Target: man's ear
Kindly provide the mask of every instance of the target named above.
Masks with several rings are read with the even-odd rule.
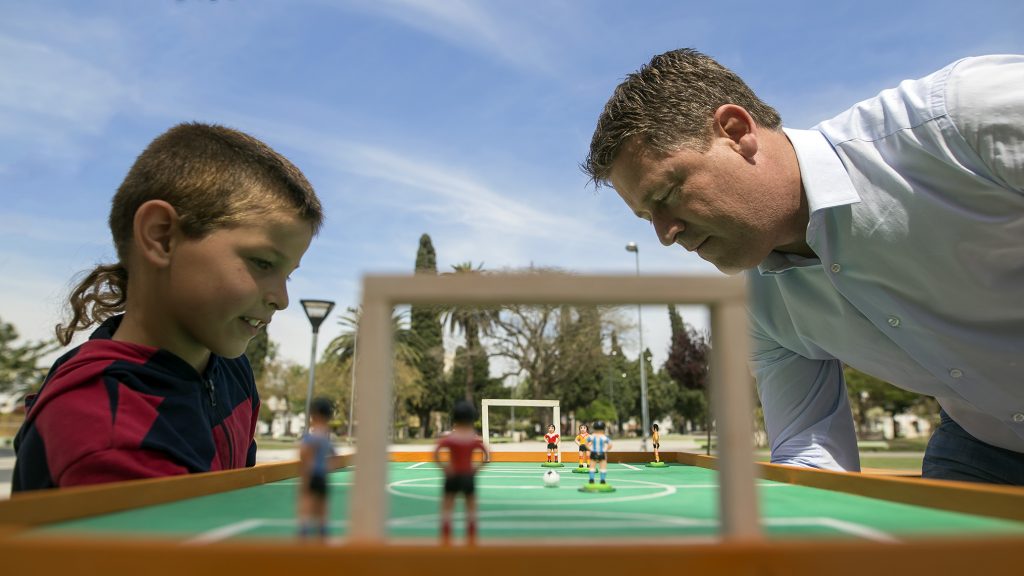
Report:
[[[731,147],[751,162],[758,151],[758,128],[755,121],[743,107],[733,104],[725,104],[716,109],[714,114],[713,129],[716,137],[725,138],[731,141]]]
[[[133,236],[137,254],[157,267],[163,267],[169,264],[173,245],[173,238],[178,226],[179,217],[174,207],[165,201],[159,200],[151,200],[142,204],[136,211],[133,224]]]

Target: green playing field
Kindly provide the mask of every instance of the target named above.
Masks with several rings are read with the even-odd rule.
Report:
[[[489,463],[477,476],[481,543],[526,539],[567,541],[597,538],[636,543],[664,538],[700,540],[714,538],[718,530],[717,473],[709,469],[674,464],[662,469],[647,468],[641,464],[609,464],[608,481],[616,490],[611,493],[582,493],[577,489],[587,481],[587,474],[572,474],[569,465],[562,469],[558,487],[545,487],[542,478],[544,470],[538,463]],[[1023,535],[1024,523],[931,509],[790,484],[758,480],[762,519],[768,537],[831,537],[893,541],[933,535]],[[200,543],[252,537],[294,537],[297,480],[293,479],[155,506],[45,526],[25,533],[22,537],[44,537],[58,533],[82,533],[128,537],[156,536]],[[401,539],[436,539],[443,476],[436,463],[389,463],[389,537]],[[343,536],[347,530],[348,493],[353,480],[353,468],[345,468],[329,475],[332,536]],[[461,513],[454,534],[462,535]]]

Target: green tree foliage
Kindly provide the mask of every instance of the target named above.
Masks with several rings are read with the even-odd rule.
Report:
[[[651,364],[652,355],[649,349],[645,349],[643,357],[646,364],[646,369],[648,377],[648,409],[651,422],[662,419],[671,415],[677,406],[679,387],[664,370],[656,371]]]
[[[498,316],[498,310],[491,307],[459,304],[446,306],[444,316],[444,323],[448,325],[451,333],[461,332],[465,339],[466,354],[474,358],[479,354],[487,354],[481,344],[481,337],[491,334]],[[474,362],[466,363],[465,399],[474,402]],[[452,274],[483,274],[483,264],[476,267],[470,262],[454,265]]]
[[[472,368],[473,388],[473,395],[476,400],[475,405],[479,414],[480,408],[480,400],[487,398],[511,398],[511,390],[503,387],[501,379],[490,377],[490,361],[486,354],[480,354],[470,355],[465,346],[460,346],[456,349],[451,371],[449,375],[449,385],[447,389],[446,408],[445,413],[450,413],[456,402],[464,397],[466,380],[469,372],[467,362],[472,358],[474,364]]]
[[[843,369],[848,395],[855,421],[861,432],[867,432],[869,425],[867,415],[873,408],[881,408],[893,418],[894,431],[898,431],[898,425],[894,417],[898,414],[906,412],[912,408],[921,406],[926,408],[920,412],[937,414],[937,409],[933,399],[894,386],[882,380],[845,365]]]
[[[703,422],[706,428],[709,415],[709,375],[708,366],[710,351],[710,343],[706,334],[699,332],[683,321],[674,305],[669,305],[669,314],[672,330],[670,348],[663,370],[680,387],[676,396],[675,411],[684,419],[693,422]]]
[[[257,382],[261,380],[265,371],[268,361],[273,359],[276,354],[276,345],[270,341],[268,331],[265,329],[258,332],[256,336],[249,343],[246,349],[245,354],[251,365],[254,377]]]
[[[573,411],[586,407],[600,396],[606,380],[601,334],[601,318],[599,309],[594,306],[571,307],[562,305],[559,310],[558,326],[559,330],[554,342],[558,361],[553,374],[553,386],[556,397],[560,399],[563,410]]]
[[[625,356],[619,342],[617,332],[613,330],[610,334],[610,350],[605,360],[606,376],[607,398],[615,409],[617,416],[617,424],[632,415],[639,415],[640,390],[639,369],[637,364],[628,360]]]
[[[616,410],[608,400],[598,398],[594,400],[588,405],[576,411],[577,419],[582,423],[586,423],[590,426],[596,421],[601,420],[607,423],[614,422],[619,418]]]
[[[354,382],[353,362],[358,354],[358,340],[359,310],[350,307],[339,321],[343,327],[342,332],[328,344],[315,377],[317,392],[332,399],[343,422],[347,420],[347,413],[341,413],[348,408],[351,388],[354,384],[357,395],[359,382]],[[404,315],[395,311],[392,316],[392,323],[394,348],[392,406],[394,420],[399,421],[407,417],[418,404],[422,396],[421,375],[416,367],[420,358],[415,335],[404,325]],[[321,381],[321,370],[324,374],[325,381]]]
[[[417,405],[408,407],[418,416],[420,423],[420,437],[425,436],[431,410],[449,412],[451,407],[447,402],[445,391],[443,328],[441,320],[442,309],[436,306],[413,305],[410,312],[411,320],[410,330],[414,336],[420,359],[416,366],[421,375],[421,394]],[[415,264],[415,274],[437,275],[436,254],[429,234],[423,234],[420,238]]]
[[[28,342],[21,344],[15,344],[20,338],[14,325],[0,320],[0,392],[11,394],[19,396],[28,392],[37,390],[41,385],[46,373],[47,367],[39,365],[42,357],[58,349],[56,342],[51,341]]]

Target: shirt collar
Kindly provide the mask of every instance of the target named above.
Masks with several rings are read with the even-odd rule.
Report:
[[[807,233],[808,244],[813,248],[817,228],[820,224],[820,211],[838,206],[853,204],[860,201],[860,197],[853,185],[845,167],[825,136],[817,130],[798,130],[782,128],[793,147],[799,164],[804,193],[806,197],[810,216]],[[763,275],[780,273],[792,268],[819,264],[820,260],[791,254],[785,254],[773,251],[758,267],[758,272]]]

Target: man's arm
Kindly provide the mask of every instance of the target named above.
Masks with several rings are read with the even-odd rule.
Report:
[[[994,55],[965,59],[957,64],[948,81],[946,106],[955,127],[995,178],[1011,189],[1024,194],[1024,80],[1024,55]]]
[[[756,378],[771,449],[771,462],[834,470],[858,471],[860,467],[856,438],[841,365],[838,360],[812,360],[785,349],[756,326],[756,321],[751,321],[752,351],[751,367]]]

